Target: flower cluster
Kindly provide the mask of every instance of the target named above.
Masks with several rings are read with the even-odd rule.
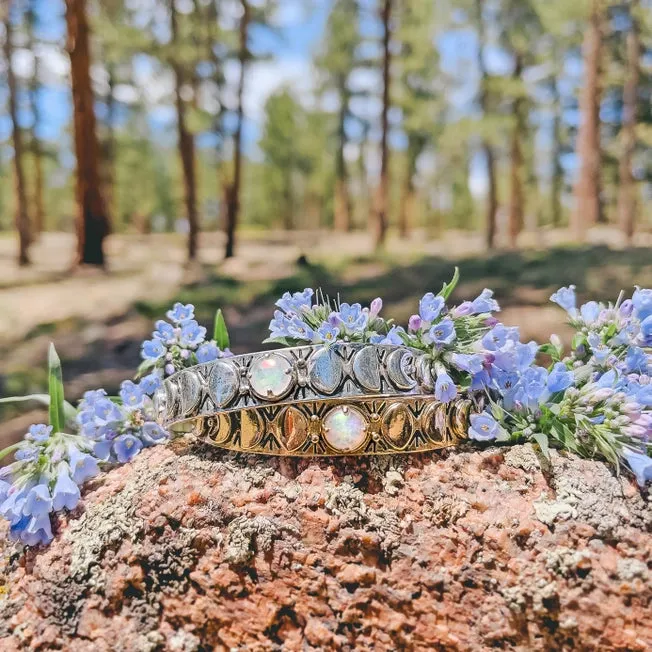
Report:
[[[165,313],[169,321],[159,320],[155,323],[155,329],[152,334],[152,338],[144,341],[141,348],[141,356],[143,360],[137,375],[142,377],[139,384],[143,394],[151,396],[160,385],[163,378],[170,375],[183,368],[200,363],[210,362],[216,359],[233,355],[228,348],[220,349],[214,339],[206,340],[206,328],[199,325],[194,316],[194,305],[175,303],[172,309]]]
[[[9,536],[28,545],[48,544],[52,538],[50,514],[63,509],[73,510],[80,501],[80,485],[99,472],[99,460],[94,453],[92,442],[81,434],[56,432],[52,426],[38,424],[30,427],[23,440],[13,448],[15,461],[0,470],[0,515],[10,522]]]
[[[79,404],[76,419],[80,433],[92,443],[94,455],[103,462],[122,463],[129,462],[142,448],[166,442],[169,434],[155,421],[152,402],[140,385],[130,381],[126,381],[121,384],[120,402],[112,401],[103,389],[87,391]]]
[[[270,324],[270,337],[265,341],[291,345],[302,343],[328,344],[337,341],[388,343],[396,341],[402,343],[395,329],[392,329],[390,323],[379,317],[383,302],[379,297],[372,301],[369,307],[363,307],[358,303],[351,304],[338,302],[332,305],[330,301],[322,296],[320,302],[315,302],[315,291],[307,287],[303,292],[286,293],[275,303],[278,307]]]
[[[553,445],[590,457],[599,457],[617,465],[625,461],[641,485],[652,480],[652,459],[648,455],[652,433],[652,290],[637,288],[631,299],[608,304],[589,301],[578,308],[574,286],[561,288],[551,296],[551,300],[564,308],[575,331],[569,355],[563,356],[563,347],[559,338],[553,335],[548,343],[537,349],[553,360],[548,368],[535,365],[536,346],[530,348],[517,367],[504,378],[508,381],[488,385],[493,404],[488,412],[473,419],[468,435],[474,439],[509,439],[515,441],[524,437],[536,440],[544,450]]]

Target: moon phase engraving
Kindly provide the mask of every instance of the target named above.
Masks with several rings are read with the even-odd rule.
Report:
[[[229,404],[238,392],[239,382],[239,377],[233,365],[226,362],[219,361],[213,364],[213,369],[210,375],[208,385],[208,390],[211,397],[218,407],[224,407]]]
[[[414,388],[417,383],[416,379],[410,377],[410,373],[414,373],[411,368],[414,361],[414,357],[411,351],[399,348],[392,351],[388,354],[386,361],[387,374],[393,385],[398,389],[408,391]]]
[[[381,376],[380,365],[375,347],[371,346],[366,346],[357,352],[354,357],[352,367],[353,372],[359,384],[366,390],[378,392],[381,388]]]

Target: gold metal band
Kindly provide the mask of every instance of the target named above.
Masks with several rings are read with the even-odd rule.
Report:
[[[473,397],[465,396],[446,404],[439,402],[431,395],[416,396],[396,396],[375,398],[323,399],[300,403],[289,403],[250,408],[229,412],[218,411],[211,416],[200,416],[175,424],[174,430],[191,431],[210,443],[230,450],[274,455],[301,456],[373,455],[434,450],[454,445],[467,436],[469,414],[482,411],[482,405]]]

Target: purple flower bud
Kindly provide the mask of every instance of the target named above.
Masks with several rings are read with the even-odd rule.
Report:
[[[167,365],[166,363],[164,370],[165,370],[165,374],[169,376],[175,373],[175,369],[173,364],[169,363]]]
[[[470,315],[474,312],[473,305],[472,301],[465,301],[458,306],[453,309],[452,314],[453,318]]]
[[[491,328],[495,327],[499,322],[499,320],[495,317],[489,317],[484,320],[484,324],[486,327]]]
[[[634,309],[634,305],[632,299],[625,299],[622,303],[619,309],[620,315],[626,318],[632,315]]]
[[[369,312],[370,318],[376,317],[380,312],[382,308],[383,303],[381,298],[377,297],[371,302]]]
[[[420,316],[415,314],[409,317],[408,328],[410,332],[417,332],[420,328],[422,324],[422,320]]]

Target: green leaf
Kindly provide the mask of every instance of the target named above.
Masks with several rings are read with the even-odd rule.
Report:
[[[0,398],[0,403],[13,403],[34,401],[34,402],[39,403],[47,407],[50,405],[50,398],[49,394],[29,394],[31,395],[19,396],[13,396]],[[64,401],[64,409],[66,420],[66,422],[74,421],[77,411],[71,403]]]
[[[580,345],[585,343],[585,336],[583,333],[577,332],[573,337],[572,339],[571,346],[573,350],[576,350]]]
[[[229,348],[230,342],[228,331],[221,309],[218,309],[215,316],[214,329],[214,338],[218,347],[222,350]]]
[[[50,344],[48,357],[49,421],[55,432],[62,432],[65,426],[65,404],[61,362],[53,343]]]
[[[548,460],[550,459],[549,441],[548,437],[545,433],[537,432],[532,435],[532,439],[536,441],[539,446],[544,457]]]
[[[438,294],[440,296],[446,300],[452,293],[457,285],[459,281],[460,276],[459,272],[459,268],[456,266],[454,269],[454,274],[452,279],[448,284],[444,283],[442,289]]]

